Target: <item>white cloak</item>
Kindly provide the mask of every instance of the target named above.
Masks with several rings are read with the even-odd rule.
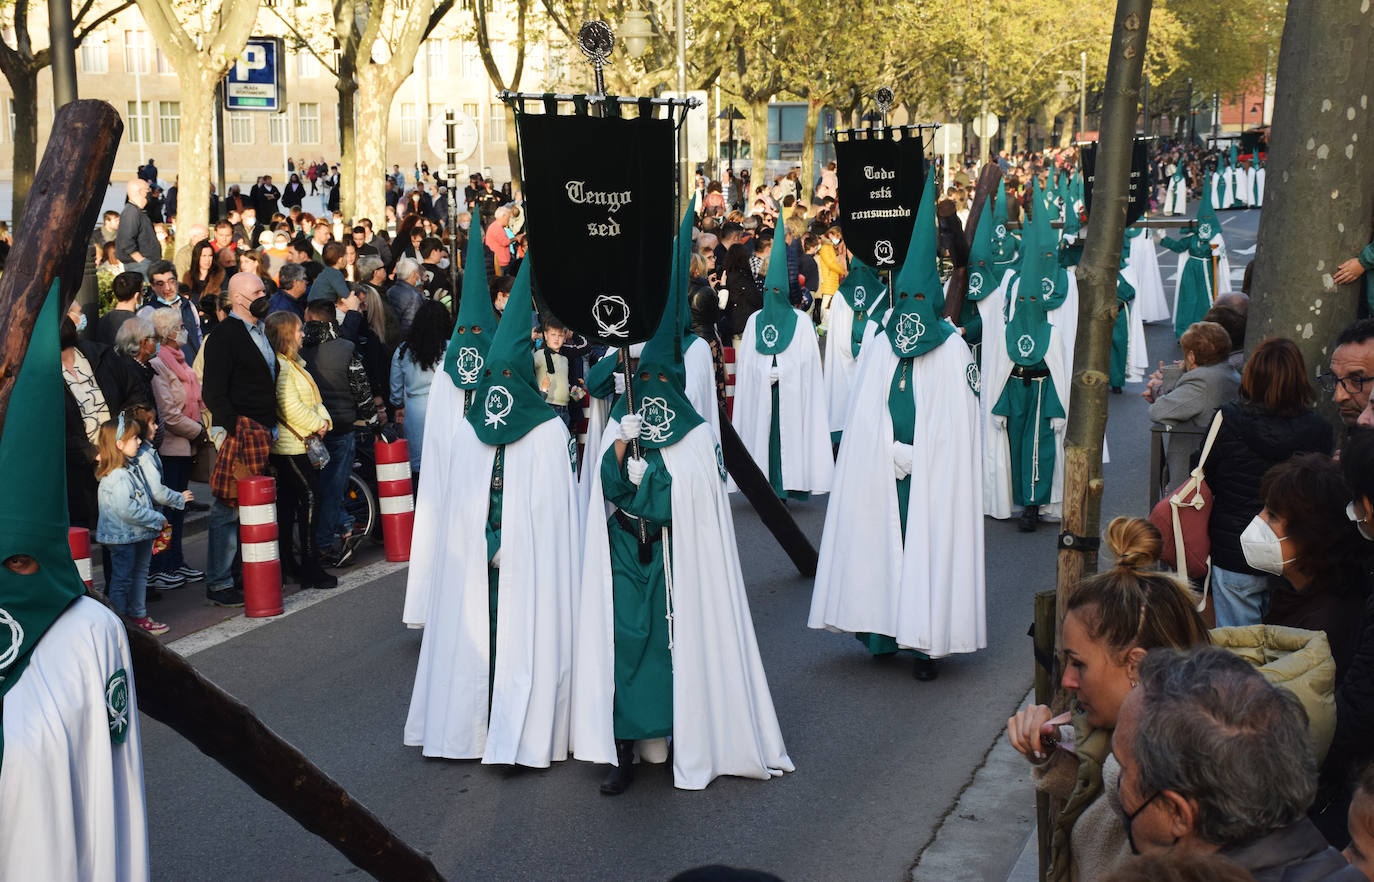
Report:
[[[94,882],[133,882],[149,878],[143,769],[133,669],[123,625],[116,616],[95,599],[79,596],[48,629],[33,651],[27,668],[4,698],[4,758],[0,773],[0,880],[90,880]],[[112,743],[106,690],[111,677],[122,668],[127,676],[127,733],[123,744]]]
[[[841,294],[832,299],[829,328],[824,356],[824,372],[830,432],[842,432],[845,427],[851,392],[857,371],[858,358],[852,354],[852,329],[855,313]],[[881,288],[876,294],[866,294],[865,303],[871,303],[886,295],[886,288]]]
[[[1163,211],[1166,216],[1181,216],[1186,214],[1188,190],[1186,179],[1182,180],[1176,180],[1171,177],[1167,187],[1164,207]]]
[[[940,346],[912,361],[916,419],[906,538],[903,544],[892,456],[894,433],[887,401],[898,359],[889,345],[867,345],[875,333],[871,329],[862,348],[850,415],[855,428],[844,435],[837,460],[835,488],[828,503],[808,627],[843,632],[868,632],[892,636],[901,647],[916,649],[936,658],[986,647],[981,461],[978,399],[968,382],[972,354],[961,336],[952,333]]]
[[[716,445],[705,425],[698,425],[677,443],[661,449],[663,462],[672,477],[670,546],[673,614],[673,766],[675,787],[698,791],[722,774],[766,780],[794,770],[784,745],[759,652],[742,575],[731,510],[718,465]],[[607,433],[594,461],[593,505],[585,526],[586,541],[574,642],[572,742],[575,758],[596,763],[616,763],[613,726],[614,678],[613,588],[606,519],[608,510],[602,492],[599,463],[614,439]]]
[[[432,455],[425,461],[416,495],[411,549],[402,619],[409,628],[424,628],[432,586],[441,583],[450,552],[448,545],[448,528],[460,515],[463,502],[453,490],[461,460],[455,460],[456,441],[460,424],[465,424],[466,394],[456,386],[446,371],[437,370],[431,383],[423,440],[423,450]]]
[[[1266,174],[1266,169],[1262,167],[1258,168],[1252,167],[1250,171],[1250,192],[1252,193],[1253,207],[1262,207]]]
[[[569,743],[573,607],[581,562],[577,496],[568,453],[569,435],[561,420],[547,420],[505,448],[495,677],[488,718],[490,654],[488,560],[485,532],[491,474],[496,448],[480,442],[470,424],[463,420],[454,438],[454,461],[463,467],[452,469],[453,518],[445,523],[444,590],[432,592],[404,736],[406,746],[422,746],[424,755],[460,759],[481,758],[483,763],[544,767],[567,756]]]
[[[1135,300],[1143,322],[1167,321],[1172,317],[1165,294],[1155,244],[1148,231],[1142,235],[1129,238],[1130,249],[1127,258],[1127,265],[1135,274],[1138,281]]]
[[[983,454],[983,510],[986,515],[1001,519],[1009,518],[1011,514],[1010,502],[1011,496],[1009,464],[1004,468],[997,467],[1006,451],[999,452],[994,443],[995,437],[991,429],[991,410],[997,399],[990,399],[985,387],[979,396],[980,428],[979,436]],[[1008,289],[1015,277],[1015,270],[1007,269],[996,289],[977,304],[982,323],[979,370],[985,384],[995,373],[1007,359],[1004,342],[1005,325],[1004,310]]]
[[[790,491],[825,493],[830,489],[833,470],[833,457],[825,385],[816,333],[808,316],[795,309],[797,319],[792,339],[787,347],[777,355],[781,464],[784,487]],[[736,392],[732,423],[752,457],[766,477],[769,467],[769,442],[772,413],[769,375],[773,358],[759,353],[755,346],[755,324],[761,311],[751,315],[745,326],[737,359]]]
[[[1128,262],[1127,266],[1121,269],[1120,274],[1136,289],[1136,298],[1122,305],[1127,313],[1128,340],[1125,373],[1126,382],[1133,383],[1142,382],[1150,367],[1143,325],[1143,318],[1140,306],[1140,286],[1134,269]]]
[[[1006,418],[992,414],[991,410],[1000,398],[1013,366],[1001,338],[990,340],[985,336],[983,349],[988,370],[982,374],[983,385],[981,395],[987,409],[985,448],[993,467],[985,472],[985,482],[993,485],[995,495],[985,507],[985,513],[995,518],[1004,519],[1012,516],[1013,498],[1010,451]],[[1051,338],[1045,358],[1056,393],[1067,417],[1070,401],[1070,374],[1063,355],[1064,350],[1059,328],[1052,325]],[[1051,422],[1055,438],[1055,461],[1050,503],[1039,510],[1043,518],[1056,519],[1062,510],[1064,475],[1064,435],[1068,419],[1055,418]],[[1013,283],[1011,297],[1015,297],[1018,280]]]

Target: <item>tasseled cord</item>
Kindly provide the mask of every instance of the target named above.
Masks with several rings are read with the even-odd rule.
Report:
[[[668,530],[666,526],[662,528],[661,540],[662,544],[665,581],[666,618],[668,626],[668,647],[670,651],[670,663],[672,659],[672,651],[674,647],[674,615],[672,565]],[[675,662],[672,667],[675,671]]]

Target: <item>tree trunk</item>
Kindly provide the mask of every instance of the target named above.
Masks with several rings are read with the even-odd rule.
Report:
[[[815,130],[818,124],[823,101],[814,95],[808,97],[802,159],[801,191],[798,198],[800,204],[809,205],[815,188]]]
[[[214,97],[217,80],[199,68],[196,57],[173,58],[180,81],[181,118],[178,151],[178,217],[190,220],[177,225],[176,245],[178,249],[188,244],[191,225],[197,221],[203,221],[209,217],[209,192],[212,180],[213,130]]]
[[[384,181],[387,169],[385,150],[391,106],[405,75],[392,76],[374,64],[367,64],[358,69],[357,80],[355,135],[355,197],[354,208],[358,217],[370,217],[381,228],[385,227],[385,194]]]
[[[761,184],[768,184],[767,164],[768,142],[768,99],[760,99],[749,102],[749,132],[751,157],[750,192],[741,194],[746,213],[754,200],[752,190]]]
[[[12,224],[16,226],[23,214],[26,198],[32,183],[37,162],[37,95],[38,87],[37,80],[38,68],[25,65],[11,71],[7,69],[5,74],[13,93],[13,107],[15,115],[15,123],[13,143],[13,167]]]
[[[1302,351],[1310,375],[1327,367],[1337,333],[1354,319],[1365,280],[1339,287],[1331,279],[1336,267],[1370,243],[1374,209],[1374,111],[1366,99],[1374,90],[1374,57],[1366,50],[1374,41],[1374,14],[1353,4],[1322,4],[1320,15],[1314,10],[1287,16],[1280,49],[1264,208],[1260,217],[1246,344],[1247,354],[1269,335],[1292,338]]]
[[[357,181],[355,175],[356,137],[355,123],[356,87],[353,65],[341,62],[339,78],[335,86],[339,96],[340,160],[339,166],[340,210],[347,222],[351,224],[358,218],[365,216],[357,212]],[[377,229],[384,229],[386,225],[385,216],[372,218]]]
[[[522,171],[518,146],[514,108],[509,104],[504,104],[504,110],[506,121],[506,139],[510,181],[513,195],[522,188]]]
[[[1062,631],[1062,623],[1067,597],[1084,573],[1096,571],[1096,556],[1091,546],[1081,547],[1078,539],[1095,540],[1100,532],[1100,506],[1103,489],[1102,450],[1108,411],[1108,375],[1112,334],[1117,312],[1116,288],[1129,196],[1129,183],[1135,125],[1152,0],[1118,0],[1109,56],[1093,193],[1093,205],[1082,262],[1077,272],[1080,293],[1079,316],[1065,445],[1065,478],[1062,533],[1077,539],[1058,553],[1058,631]]]

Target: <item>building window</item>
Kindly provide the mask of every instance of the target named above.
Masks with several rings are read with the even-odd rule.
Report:
[[[244,111],[232,111],[228,113],[229,121],[230,143],[236,145],[248,145],[254,143],[254,128],[252,112]]]
[[[165,144],[175,144],[179,142],[180,119],[180,101],[159,101],[159,132],[161,142]]]
[[[149,102],[128,101],[126,118],[129,143],[151,143],[151,126],[149,106]]]
[[[129,73],[145,74],[149,72],[148,56],[147,35],[145,31],[134,29],[125,29],[124,34],[125,64],[125,71]]]
[[[80,48],[80,65],[82,73],[101,74],[108,73],[108,37],[105,31],[101,29],[87,35],[82,41]]]
[[[7,98],[6,101],[9,140],[13,143],[15,136],[17,123],[14,100],[13,98]]]
[[[175,74],[175,71],[169,59],[166,55],[160,48],[155,48],[155,65],[157,73],[163,75]]]
[[[285,145],[288,139],[289,125],[289,116],[285,111],[269,115],[269,142],[274,145]]]
[[[429,78],[447,77],[447,63],[446,40],[442,38],[432,38],[424,41],[426,64],[426,73]]]
[[[317,144],[320,140],[320,112],[318,103],[297,103],[298,141],[303,144]]]
[[[506,139],[506,118],[504,105],[499,103],[490,105],[489,124],[489,141],[496,143],[504,143]]]
[[[461,77],[465,79],[472,79],[480,76],[481,64],[476,45],[464,44],[461,59]]]
[[[461,105],[462,111],[472,118],[475,124],[480,125],[480,113],[478,105],[474,103],[465,103]]]
[[[413,103],[403,102],[401,106],[400,120],[401,130],[401,143],[406,144],[413,144],[418,143],[418,132],[417,105]]]
[[[307,48],[295,53],[297,76],[303,78],[316,78],[320,76],[321,66],[317,57]]]

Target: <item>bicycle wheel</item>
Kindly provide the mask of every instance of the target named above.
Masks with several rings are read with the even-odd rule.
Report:
[[[379,506],[374,492],[359,475],[350,472],[344,498],[344,508],[353,521],[355,535],[372,536],[379,525]]]

